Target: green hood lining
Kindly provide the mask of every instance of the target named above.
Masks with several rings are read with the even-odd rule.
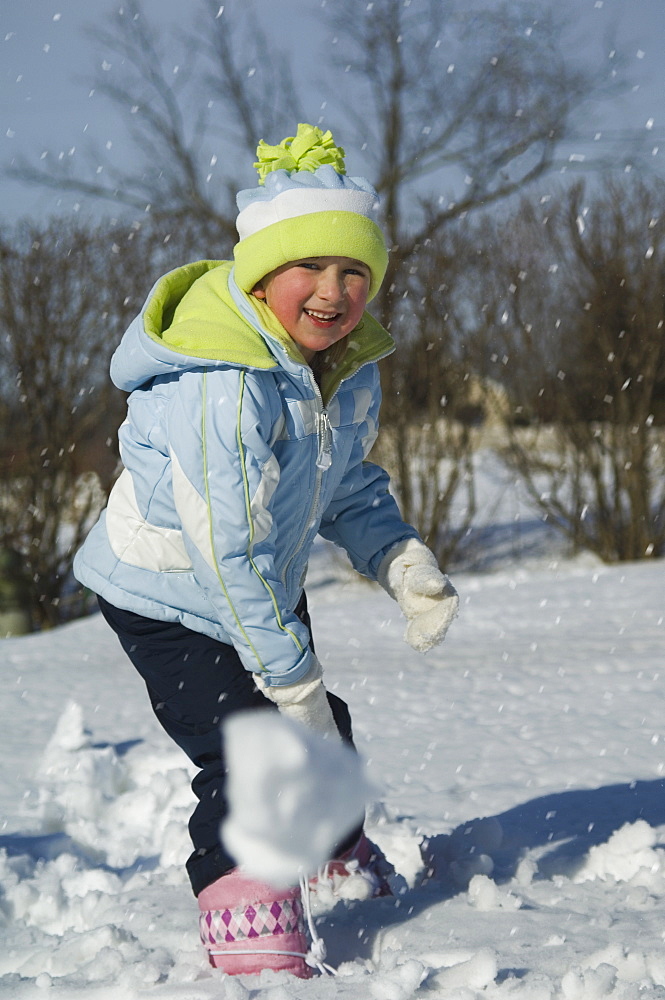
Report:
[[[165,275],[156,285],[144,312],[144,327],[148,336],[179,354],[204,360],[223,361],[238,365],[269,369],[278,365],[259,332],[250,326],[237,311],[228,290],[227,280],[232,264],[225,261],[203,260],[186,265]],[[219,334],[223,328],[223,339]]]
[[[228,288],[228,277],[233,265],[230,261],[203,260],[185,265],[165,275],[156,285],[144,311],[144,327],[149,337],[180,354],[204,360],[218,361],[267,370],[279,365],[259,331],[253,328],[238,311]],[[322,391],[325,398],[330,398],[341,381],[364,364],[384,357],[394,349],[394,343],[388,332],[366,311],[359,325],[349,335],[349,346],[341,364],[324,376]],[[306,363],[297,346],[266,304],[251,295],[247,295],[260,323],[280,344],[292,360],[300,365]]]

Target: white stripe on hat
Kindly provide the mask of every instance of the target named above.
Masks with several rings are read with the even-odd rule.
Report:
[[[286,189],[270,200],[254,200],[239,213],[236,222],[240,241],[275,223],[308,214],[329,211],[343,211],[358,214],[377,222],[378,212],[378,202],[375,196],[365,191],[358,190],[300,187]]]

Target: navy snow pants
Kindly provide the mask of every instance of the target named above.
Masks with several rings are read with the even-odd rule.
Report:
[[[145,682],[152,707],[160,724],[199,770],[191,785],[198,802],[189,823],[189,830],[194,849],[187,862],[187,870],[195,895],[233,867],[236,863],[221,843],[219,829],[227,810],[225,791],[226,768],[220,726],[233,713],[249,709],[275,712],[276,708],[255,686],[252,674],[244,668],[234,647],[175,623],[157,621],[115,607],[100,597],[99,604],[106,621],[116,633],[125,652]],[[353,746],[350,714],[345,702],[328,691],[328,697],[336,724],[344,741]],[[340,854],[357,840],[361,830],[356,829],[333,853]],[[310,621],[304,596],[295,612],[309,628]]]

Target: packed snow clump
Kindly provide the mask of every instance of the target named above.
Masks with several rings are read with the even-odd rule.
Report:
[[[228,781],[229,816],[222,825],[222,837],[229,851],[251,875],[275,885],[297,884],[299,876],[314,872],[332,856],[334,846],[362,821],[366,803],[371,791],[360,756],[340,742],[326,739],[278,713],[259,713],[247,712],[232,716],[224,727],[225,749],[229,772]]]

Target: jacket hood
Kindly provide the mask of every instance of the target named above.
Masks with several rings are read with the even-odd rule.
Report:
[[[141,312],[130,325],[111,360],[111,378],[118,388],[129,393],[156,377],[204,367],[232,366],[268,370],[280,367],[290,371],[301,370],[306,363],[294,341],[288,335],[269,308],[261,301],[239,289],[233,278],[233,263],[226,261],[203,260],[179,267],[160,278],[152,289]],[[349,335],[349,347],[335,379],[337,383],[365,363],[384,357],[394,349],[392,338],[369,313],[365,313],[357,336]]]

